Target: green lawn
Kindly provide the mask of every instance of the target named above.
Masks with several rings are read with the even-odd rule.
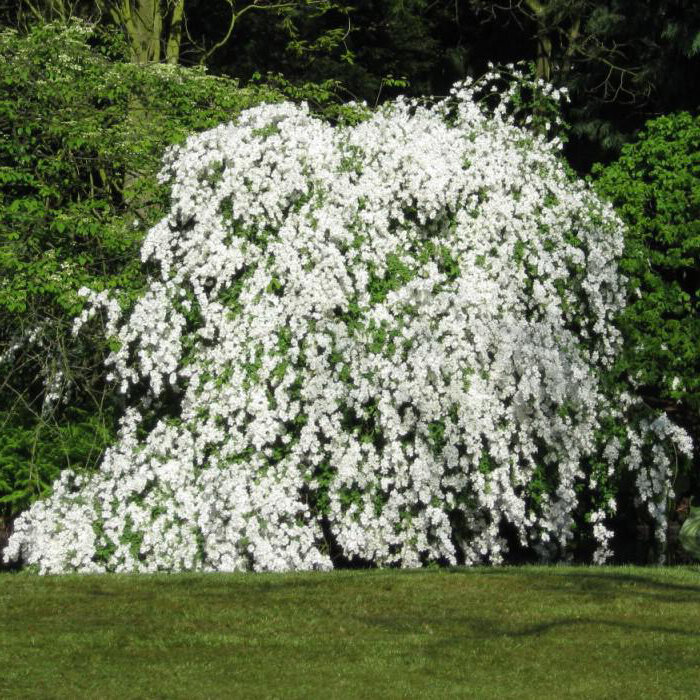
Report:
[[[0,576],[0,698],[108,698],[309,697],[700,698],[700,568],[605,568],[527,567],[407,571],[383,570],[301,574],[106,576],[39,577],[9,573]]]

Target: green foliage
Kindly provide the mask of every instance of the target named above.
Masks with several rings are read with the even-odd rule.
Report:
[[[700,508],[690,508],[690,512],[683,525],[680,531],[679,536],[680,541],[685,551],[691,555],[696,559],[700,559]]]
[[[700,117],[679,113],[650,121],[636,143],[625,146],[619,160],[607,167],[597,166],[594,170],[599,191],[613,202],[628,228],[622,270],[629,279],[629,305],[619,323],[625,339],[625,352],[618,369],[638,384],[647,402],[669,410],[693,431],[697,441],[700,406],[700,264]]]
[[[24,37],[12,29],[0,32],[0,313],[0,372],[4,378],[0,392],[0,516],[13,515],[45,491],[61,468],[92,469],[97,465],[104,447],[112,441],[120,406],[117,394],[105,379],[104,361],[111,348],[99,323],[78,338],[71,337],[72,319],[84,306],[77,292],[82,287],[119,290],[125,304],[139,293],[143,280],[138,251],[144,231],[166,210],[167,191],[156,179],[165,147],[183,141],[188,134],[231,119],[242,110],[264,100],[282,100],[282,94],[264,86],[239,89],[235,81],[206,75],[204,71],[168,65],[137,66],[126,61],[127,49],[120,37],[81,22],[36,25]]]
[[[63,420],[34,420],[23,425],[19,420],[6,423],[0,430],[0,495],[0,506],[11,514],[16,512],[36,497],[48,493],[62,466],[77,467],[84,465],[94,465],[112,438],[111,416],[90,414],[83,410],[67,410]]]
[[[358,103],[346,102],[341,82],[336,79],[325,79],[317,81],[301,81],[293,82],[285,78],[282,74],[275,72],[268,72],[263,82],[261,74],[257,71],[251,76],[250,85],[265,85],[279,92],[291,101],[297,102],[306,102],[312,112],[336,124],[354,125],[368,118],[372,112],[365,105]]]

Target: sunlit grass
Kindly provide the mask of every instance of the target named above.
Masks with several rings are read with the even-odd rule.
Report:
[[[663,569],[528,567],[466,570],[361,571],[303,574],[193,575],[45,577],[11,574],[0,575],[0,698],[96,697],[100,698],[311,697],[692,698],[700,696],[700,567]]]

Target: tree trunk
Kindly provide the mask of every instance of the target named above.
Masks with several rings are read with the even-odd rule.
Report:
[[[113,19],[124,27],[128,37],[132,62],[140,64],[161,61],[161,40],[164,23],[163,9],[160,0],[118,0],[110,9]]]
[[[540,25],[538,29],[537,40],[536,76],[548,82],[551,82],[551,68],[552,42],[544,28]]]
[[[530,9],[537,27],[536,34],[536,76],[550,83],[551,78],[551,65],[552,43],[549,33],[548,20],[547,14],[548,10],[547,4],[538,0],[526,0],[526,3]]]
[[[165,55],[165,59],[167,63],[174,64],[178,64],[182,34],[182,24],[184,20],[184,6],[185,0],[175,0],[171,10],[169,29]]]

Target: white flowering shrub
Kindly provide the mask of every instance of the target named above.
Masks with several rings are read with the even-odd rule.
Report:
[[[606,396],[599,379],[618,351],[619,339],[613,323],[623,304],[623,282],[615,265],[622,249],[621,223],[585,184],[571,179],[557,155],[558,144],[517,127],[508,94],[487,109],[480,99],[491,87],[468,83],[456,87],[450,98],[426,107],[400,99],[355,126],[333,128],[293,104],[266,105],[245,111],[237,121],[195,136],[168,154],[162,176],[172,182],[172,211],[147,234],[141,253],[150,270],[149,286],[136,306],[122,315],[118,305],[102,294],[78,323],[103,306],[118,347],[111,356],[115,385],[132,398],[117,441],[94,476],[64,472],[51,495],[18,518],[4,558],[36,566],[40,572],[194,570],[215,571],[331,568],[333,553],[381,566],[502,562],[512,542],[545,558],[566,557],[577,530],[586,529],[597,544],[596,562],[609,556],[616,473],[634,469],[640,497],[660,519],[670,481],[669,444],[689,451],[688,438],[665,419],[629,427],[623,422],[633,398]]]

